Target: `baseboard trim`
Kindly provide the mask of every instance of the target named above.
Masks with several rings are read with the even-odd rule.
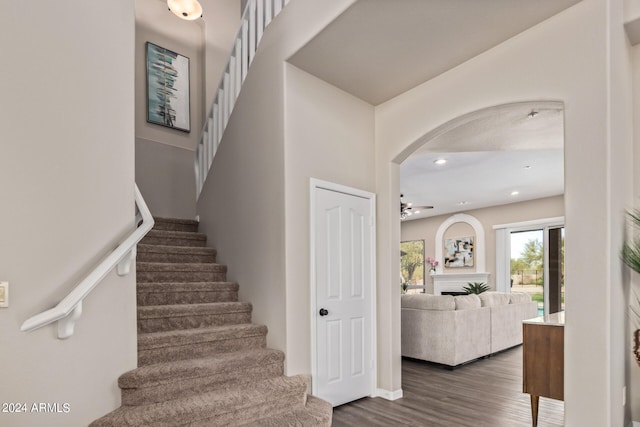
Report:
[[[393,391],[386,390],[384,389],[378,389],[380,388],[376,389],[376,395],[373,397],[381,397],[387,400],[393,401],[399,399],[403,397],[403,391],[404,390],[400,389]]]

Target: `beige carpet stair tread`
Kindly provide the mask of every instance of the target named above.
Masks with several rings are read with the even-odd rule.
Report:
[[[154,217],[154,223],[155,221],[154,230],[181,231],[196,232],[198,228],[199,224],[197,220],[183,219],[168,218],[158,217]]]
[[[140,244],[136,247],[138,248],[138,253],[143,252],[167,252],[185,254],[216,254],[217,250],[213,248],[208,247],[186,246],[158,245]]]
[[[174,282],[178,281],[189,282],[216,281],[226,281],[226,275],[227,269],[226,265],[210,263],[169,263],[147,262],[137,262],[136,278],[138,283],[145,282]]]
[[[233,302],[238,300],[238,295],[239,285],[234,282],[195,282],[138,282],[137,287],[137,299],[139,307],[150,305],[162,305],[191,304],[221,302]]]
[[[219,303],[187,304],[168,305],[148,306],[138,307],[138,319],[147,319],[169,317],[186,317],[205,314],[221,314],[243,312],[251,312],[252,308],[251,303],[237,302],[223,302]]]
[[[119,387],[125,389],[146,386],[153,386],[170,382],[175,378],[183,379],[218,373],[254,365],[274,363],[284,361],[284,355],[281,351],[265,348],[239,352],[224,353],[206,358],[192,359],[158,364],[137,368],[122,375],[118,380]]]
[[[227,267],[226,265],[211,263],[178,263],[180,264],[172,263],[150,262],[137,262],[137,272],[185,272],[185,273],[202,271],[223,272],[227,272]]]
[[[197,342],[214,342],[237,338],[243,338],[255,336],[266,335],[267,331],[267,327],[263,325],[253,324],[240,324],[236,325],[222,326],[200,329],[159,332],[142,334],[138,334],[138,346],[139,350],[167,347],[175,345],[186,344]]]
[[[236,282],[217,282],[145,282],[137,284],[137,292],[155,292],[178,291],[210,291],[214,290],[223,291],[235,291],[239,290],[239,284]]]
[[[264,348],[230,353],[224,353],[206,358],[192,359],[144,366],[123,374],[118,380],[118,384],[122,392],[122,406],[150,404],[217,390],[222,390],[284,375],[284,354],[279,351]]]
[[[221,302],[219,303],[183,304],[147,306],[138,307],[138,332],[143,333],[176,330],[181,329],[201,328],[251,322],[252,305],[248,303],[238,302]]]
[[[140,244],[153,245],[184,246],[194,246],[205,247],[207,238],[205,234],[195,232],[179,231],[172,231],[152,229],[141,241]]]
[[[198,232],[198,221],[156,217],[154,227],[137,247],[136,280],[138,367],[118,377],[122,406],[92,423],[93,427],[120,427],[131,426],[170,427],[187,426],[191,427],[288,426],[330,427],[333,407],[328,403],[307,395],[308,382],[305,376],[285,377],[284,372],[285,353],[266,348],[267,326],[252,323],[252,303],[238,301],[239,283],[227,281],[227,266],[216,262],[217,250],[206,246],[207,236]]]
[[[197,246],[178,246],[160,245],[138,244],[137,259],[140,262],[164,262],[181,263],[179,262],[195,263],[210,262],[215,263],[216,259],[217,251],[212,248]]]
[[[218,390],[181,399],[177,399],[148,405],[121,407],[90,424],[94,427],[117,426],[146,426],[163,427],[187,425],[201,421],[206,422],[198,425],[223,426],[248,424],[261,418],[261,412],[266,408],[278,408],[294,410],[304,407],[305,400],[306,381],[301,377],[278,377],[257,382],[247,386],[222,391]]]

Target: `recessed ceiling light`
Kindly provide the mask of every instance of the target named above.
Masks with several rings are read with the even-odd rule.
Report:
[[[422,211],[418,210],[417,210],[413,213],[416,214],[418,214]]]
[[[519,194],[519,191],[513,191],[509,194],[511,194],[511,196],[515,196]]]
[[[447,161],[447,160],[443,158],[440,158],[434,161],[434,163],[438,165],[442,165],[448,162]]]
[[[466,205],[470,202],[466,201],[462,201],[457,203],[459,204],[457,205]]]

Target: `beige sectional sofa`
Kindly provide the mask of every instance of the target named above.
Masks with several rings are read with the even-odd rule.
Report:
[[[537,303],[531,301],[530,296],[524,293],[509,293],[486,292],[479,295],[465,295],[459,296],[422,294],[402,295],[401,299],[402,339],[402,355],[408,357],[454,366],[515,346],[522,343],[522,320],[537,317]]]

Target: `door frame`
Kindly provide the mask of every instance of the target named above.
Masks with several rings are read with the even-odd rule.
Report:
[[[317,348],[316,344],[317,336],[317,318],[316,314],[319,308],[317,304],[316,291],[317,291],[315,258],[316,254],[316,216],[315,212],[316,204],[316,191],[321,189],[337,192],[352,196],[363,198],[369,201],[371,216],[370,236],[371,240],[371,302],[371,318],[369,324],[371,331],[371,389],[368,396],[376,396],[377,384],[377,310],[377,300],[376,263],[377,259],[376,234],[376,195],[370,192],[310,177],[310,320],[311,328],[310,332],[311,342],[311,373],[312,395],[317,396],[318,388],[317,378],[318,374]]]

